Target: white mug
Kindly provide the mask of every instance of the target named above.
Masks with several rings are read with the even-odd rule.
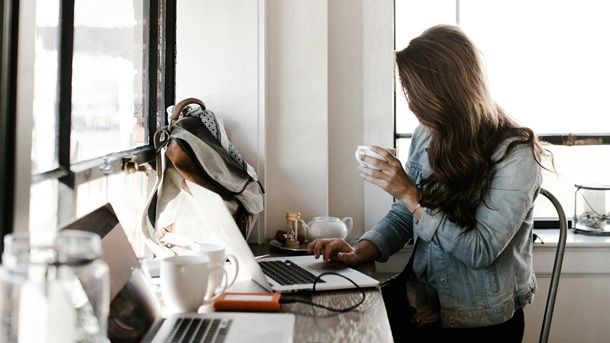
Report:
[[[219,273],[223,273],[226,281],[227,277],[226,271],[221,268],[211,266],[210,260],[207,256],[199,255],[193,256],[174,256],[163,259],[161,262],[160,274],[161,278],[161,289],[163,300],[168,309],[172,313],[196,312],[200,306],[213,300],[226,290],[226,285],[223,289],[217,290],[211,296],[207,295],[209,288],[211,278]]]
[[[224,269],[226,275],[229,275],[227,271],[227,267],[232,266],[232,277],[224,277],[225,284],[223,286],[223,279],[222,274],[214,273],[210,279],[210,285],[208,289],[207,295],[210,296],[216,292],[218,288],[227,288],[234,284],[237,278],[239,270],[239,264],[237,258],[231,254],[226,254],[224,246],[216,244],[202,243],[194,243],[183,249],[179,249],[182,255],[199,255],[208,257],[210,261],[210,266]],[[230,264],[225,263],[229,259]]]
[[[360,155],[362,155],[369,156],[383,161],[387,160],[380,155],[372,150],[370,146],[365,146],[361,145],[356,148],[355,155],[356,159],[360,165],[370,168],[372,168],[377,169],[370,164],[361,159]],[[384,150],[388,151],[390,154],[395,155],[395,149],[391,148],[384,148]]]

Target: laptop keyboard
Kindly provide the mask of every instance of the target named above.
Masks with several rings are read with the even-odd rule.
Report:
[[[187,342],[200,343],[221,343],[225,340],[232,323],[232,319],[214,319],[192,318],[179,318],[175,323],[165,341],[169,343]]]
[[[288,285],[311,284],[315,281],[316,277],[312,274],[301,267],[289,261],[260,261],[259,264],[264,273],[281,285]],[[324,280],[320,279],[317,283],[324,283]]]

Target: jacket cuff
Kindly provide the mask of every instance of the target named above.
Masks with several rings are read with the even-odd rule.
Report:
[[[427,242],[430,242],[434,236],[444,216],[440,211],[434,211],[434,214],[432,210],[424,209],[423,214],[417,225],[415,227],[415,233],[418,238],[423,240]]]
[[[364,233],[358,241],[366,240],[370,242],[377,248],[380,254],[376,261],[383,262],[387,261],[390,255],[390,247],[385,237],[380,233],[374,230],[371,230]]]

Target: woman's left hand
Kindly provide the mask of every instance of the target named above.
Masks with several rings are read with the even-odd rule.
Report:
[[[413,202],[417,203],[418,199],[417,192],[417,187],[405,172],[401,163],[396,157],[386,150],[377,146],[372,146],[371,150],[383,157],[386,161],[381,160],[364,154],[359,157],[373,168],[360,165],[361,178],[381,188],[396,198],[405,202]]]

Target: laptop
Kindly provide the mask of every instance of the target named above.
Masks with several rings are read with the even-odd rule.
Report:
[[[255,258],[219,194],[186,180],[194,208],[182,211],[184,213],[195,212],[201,216],[200,223],[190,223],[204,233],[199,233],[199,237],[205,237],[200,242],[220,244],[224,246],[228,253],[235,255],[239,262],[239,271],[238,280],[248,279],[252,280],[267,291],[290,292],[312,291],[314,279],[323,272],[333,272],[345,276],[327,275],[322,276],[316,284],[315,291],[337,290],[355,288],[354,282],[360,287],[375,287],[379,285],[378,281],[354,269],[348,267],[338,262],[325,262],[320,259],[315,259],[313,255],[301,256]],[[175,234],[168,234],[165,242],[186,244],[185,237]]]
[[[239,313],[233,312],[217,313],[193,313],[173,315],[162,319],[160,305],[122,228],[110,204],[108,204],[63,228],[86,231],[96,233],[102,238],[103,258],[109,267],[110,293],[111,304],[108,320],[108,338],[112,341],[175,342],[275,342],[288,343],[292,342],[294,327],[294,315],[283,313]]]

